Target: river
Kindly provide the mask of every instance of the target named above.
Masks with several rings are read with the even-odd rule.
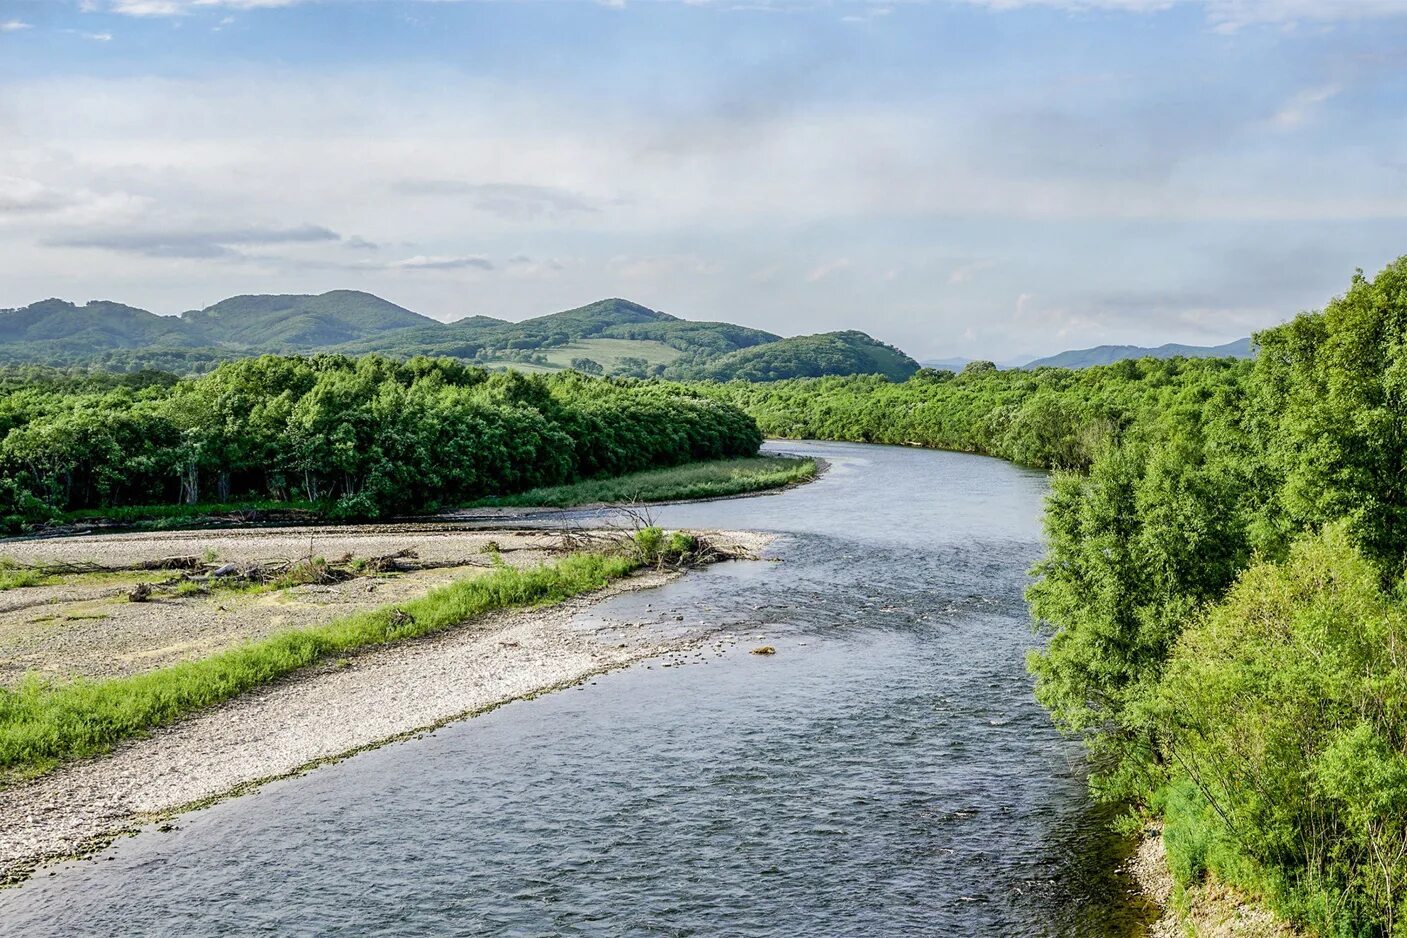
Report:
[[[7,935],[439,935],[1129,935],[1141,916],[1116,868],[1120,844],[1086,794],[1080,747],[1058,735],[1033,699],[1023,657],[1036,643],[1021,595],[1040,550],[1044,475],[991,459],[943,452],[852,444],[784,443],[768,449],[822,456],[832,467],[820,481],[781,494],[658,508],[653,517],[667,526],[777,531],[774,561],[731,563],[700,571],[662,589],[617,597],[591,610],[595,620],[661,620],[670,631],[725,628],[743,639],[729,648],[710,641],[687,665],[658,660],[373,751],[175,819],[174,830],[146,830],[90,860],[64,864],[0,895],[0,933]],[[747,653],[765,641],[774,656]]]

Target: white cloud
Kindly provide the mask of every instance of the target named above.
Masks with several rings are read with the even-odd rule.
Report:
[[[15,32],[32,28],[32,24],[17,20],[11,20],[0,22],[0,32]]]
[[[1322,104],[1339,94],[1342,89],[1337,85],[1329,85],[1300,92],[1291,97],[1271,118],[1270,125],[1281,130],[1290,130],[1298,128],[1309,120]]]
[[[979,259],[961,265],[951,270],[947,278],[947,284],[952,285],[957,285],[969,282],[977,274],[994,266],[996,261],[988,259]]]
[[[1364,19],[1407,17],[1407,4],[1400,0],[946,0],[1006,11],[1028,8],[1045,8],[1077,13],[1099,11],[1145,14],[1161,12],[1178,7],[1196,7],[1204,10],[1209,22],[1222,31],[1232,31],[1249,25],[1264,24],[1286,25],[1301,22],[1327,22]]]
[[[109,8],[111,12],[124,15],[143,17],[164,17],[186,15],[201,9],[227,8],[244,10],[290,6],[306,0],[111,0]]]
[[[493,270],[495,266],[490,260],[481,256],[434,256],[418,255],[412,257],[391,262],[387,267],[398,270],[460,270],[464,269]]]
[[[164,230],[124,229],[96,232],[83,231],[49,239],[44,242],[52,247],[94,249],[159,258],[219,258],[241,256],[238,247],[338,242],[341,236],[326,228],[315,225],[301,225],[293,227],[261,226],[168,229]]]
[[[957,4],[980,6],[999,12],[1043,8],[1078,13],[1102,11],[1138,14],[1156,13],[1183,6],[1203,9],[1210,25],[1221,31],[1232,31],[1256,24],[1288,25],[1300,22],[1328,22],[1380,18],[1407,17],[1407,4],[1400,0],[896,0],[757,0],[751,3],[734,0],[649,0],[649,2],[677,2],[692,6],[710,6],[726,12],[745,11],[774,12],[841,8],[841,21],[861,24],[887,15],[900,5]],[[244,10],[284,7],[316,0],[107,0],[110,12],[142,17],[180,16],[203,10],[229,9]],[[626,0],[596,0],[598,5],[614,9],[626,9]],[[486,2],[490,0],[433,0],[433,2]],[[81,0],[89,7],[96,6],[95,0]]]
[[[808,283],[816,283],[828,279],[836,274],[849,270],[853,265],[851,260],[847,258],[838,258],[813,266],[806,274],[804,279]]]

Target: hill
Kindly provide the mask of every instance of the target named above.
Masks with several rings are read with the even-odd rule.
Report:
[[[1176,357],[1199,358],[1253,358],[1250,337],[1217,346],[1199,346],[1176,344],[1168,344],[1153,348],[1124,345],[1108,345],[1076,350],[1070,350],[1032,361],[1021,367],[1028,369],[1042,367],[1080,368],[1108,364],[1121,360],[1144,358],[1167,359]]]
[[[733,352],[698,368],[696,374],[683,373],[680,377],[698,377],[721,381],[738,380],[761,382],[800,377],[859,374],[880,374],[894,381],[904,381],[919,368],[918,363],[898,349],[880,342],[859,331],[845,331],[790,338]]]
[[[445,324],[436,323],[400,333],[388,340],[377,337],[348,344],[337,350],[351,353],[379,351],[401,354],[447,354],[507,361],[524,358],[514,352],[565,348],[589,340],[608,339],[637,341],[667,346],[688,357],[712,357],[759,344],[776,341],[781,337],[759,330],[726,323],[686,321],[621,298],[610,298],[576,308],[514,323],[480,316]]]
[[[337,290],[318,295],[247,295],[232,297],[201,310],[193,310],[182,314],[181,322],[212,346],[282,350],[314,349],[384,335],[395,330],[440,325],[435,321],[368,293],[357,291]]]
[[[57,299],[49,299],[18,309],[0,311],[0,361],[21,362],[45,362],[54,357],[84,356],[111,350],[181,347],[192,347],[200,343],[176,320],[110,301],[92,301],[82,306]]]

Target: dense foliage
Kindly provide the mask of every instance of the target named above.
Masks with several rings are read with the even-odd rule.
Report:
[[[1039,697],[1063,727],[1084,734],[1093,746],[1096,791],[1163,811],[1172,865],[1186,879],[1207,869],[1265,894],[1301,921],[1331,935],[1407,935],[1407,483],[1407,264],[1405,257],[1370,279],[1360,275],[1325,309],[1259,334],[1257,361],[1130,361],[1084,371],[999,372],[978,362],[961,374],[924,371],[900,386],[863,378],[720,386],[711,392],[746,407],[768,433],[962,448],[1057,470],[1045,514],[1050,547],[1030,593],[1032,609],[1051,639],[1031,660]]]
[[[239,498],[303,499],[323,504],[336,516],[366,516],[425,508],[690,461],[753,454],[762,439],[753,421],[736,408],[670,384],[594,379],[571,373],[545,378],[490,373],[449,360],[271,356],[226,364],[206,376],[179,380],[160,374],[88,377],[29,370],[0,381],[0,513],[11,527],[68,509]]]

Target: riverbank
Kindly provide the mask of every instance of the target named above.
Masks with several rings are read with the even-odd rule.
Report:
[[[397,517],[386,524],[432,523],[470,518],[508,519],[567,508],[608,508],[674,504],[779,493],[815,480],[826,471],[825,461],[785,454],[764,455],[704,461],[557,486],[539,488],[509,496],[488,497],[463,505],[416,516]],[[19,538],[81,536],[97,532],[166,532],[180,530],[234,529],[259,526],[314,527],[344,524],[357,529],[369,526],[365,522],[337,521],[315,503],[303,501],[261,501],[211,504],[130,506],[71,511]],[[6,556],[4,545],[8,539],[0,539],[0,557]]]
[[[507,703],[576,684],[602,672],[698,645],[701,634],[673,635],[662,614],[657,621],[605,622],[586,627],[575,620],[588,607],[617,594],[653,588],[682,575],[678,570],[647,569],[594,592],[551,607],[491,613],[447,631],[322,662],[143,737],[123,743],[107,755],[67,764],[39,777],[7,788],[0,802],[0,883],[17,884],[50,860],[87,854],[142,826],[369,748],[412,736]],[[756,553],[766,545],[764,536],[714,531],[708,536],[737,553]]]
[[[1155,827],[1145,832],[1134,855],[1129,862],[1128,871],[1148,899],[1163,911],[1145,933],[1148,938],[1262,938],[1304,938],[1304,933],[1283,922],[1263,905],[1210,877],[1203,881],[1179,890],[1169,869],[1161,829]]]

